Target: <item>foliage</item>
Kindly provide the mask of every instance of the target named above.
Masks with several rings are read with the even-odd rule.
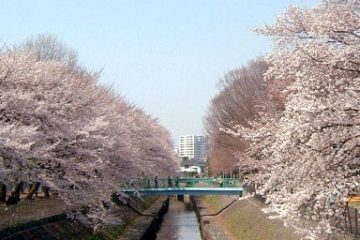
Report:
[[[169,134],[157,121],[135,106],[130,104],[111,90],[98,85],[97,76],[79,68],[72,66],[56,57],[40,57],[36,54],[38,49],[18,47],[4,52],[0,54],[0,169],[0,182],[38,182],[51,188],[54,193],[71,205],[80,206],[87,206],[86,216],[83,220],[94,226],[106,222],[118,223],[112,215],[110,196],[117,191],[121,180],[142,177],[146,175],[167,175],[177,171],[178,164],[175,160]]]
[[[52,60],[57,61],[63,63],[67,67],[73,70],[80,69],[78,61],[78,57],[76,51],[67,47],[64,43],[60,42],[55,36],[51,35],[43,34],[38,35],[29,38],[23,43],[16,48],[28,51],[32,51],[35,56],[38,60]]]
[[[359,192],[360,182],[359,168],[360,156],[359,140],[360,125],[359,121],[360,57],[359,53],[360,41],[360,5],[359,1],[345,1],[331,0],[324,1],[317,7],[310,9],[303,9],[292,7],[271,26],[258,31],[274,38],[276,49],[266,58],[271,66],[266,74],[277,81],[290,78],[291,84],[285,89],[288,93],[284,111],[279,119],[267,114],[253,124],[253,130],[244,134],[254,142],[254,149],[261,157],[253,164],[266,166],[260,171],[261,177],[256,179],[262,184],[262,190],[271,204],[271,211],[278,213],[290,223],[298,224],[304,218],[317,222],[312,233],[318,236],[334,231],[342,218],[343,198],[352,193]]]
[[[247,126],[242,123],[226,122],[232,126],[222,130],[248,142],[248,148],[239,155],[240,165],[248,172],[255,174],[247,176],[257,182],[261,193],[265,195],[271,206],[266,211],[273,213],[306,234],[320,239],[327,235],[332,236],[341,227],[344,198],[351,194],[360,193],[360,121],[359,109],[360,101],[360,2],[356,0],[323,0],[317,7],[307,9],[290,6],[286,13],[280,16],[274,24],[255,31],[273,38],[274,50],[265,59],[269,67],[265,74],[269,94],[278,98],[284,107],[271,111],[261,108],[254,120],[250,119]]]
[[[232,170],[238,161],[237,157],[247,149],[247,142],[243,139],[233,135],[239,125],[249,127],[248,122],[255,119],[260,110],[266,108],[265,106],[269,101],[268,88],[263,76],[269,66],[262,60],[256,60],[249,63],[245,66],[228,72],[219,83],[220,91],[212,100],[209,106],[205,121],[206,129],[210,144],[209,151],[209,162],[212,170],[219,171]]]

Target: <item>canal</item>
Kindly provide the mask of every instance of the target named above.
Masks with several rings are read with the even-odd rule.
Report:
[[[189,196],[185,196],[183,201],[178,200],[174,197],[170,197],[170,203],[168,211],[163,218],[162,223],[156,237],[157,240],[201,240],[201,236],[198,222],[194,208],[190,200]]]

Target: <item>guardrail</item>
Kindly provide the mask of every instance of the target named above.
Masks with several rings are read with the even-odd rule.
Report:
[[[143,179],[139,179],[131,181],[124,182],[120,184],[120,189],[133,189],[156,188],[178,188],[185,187],[189,188],[194,187],[219,188],[223,188],[240,187],[239,178],[145,178]]]

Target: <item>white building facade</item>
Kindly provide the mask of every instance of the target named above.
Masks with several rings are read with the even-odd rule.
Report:
[[[179,136],[179,146],[178,151],[179,157],[183,158],[186,157],[190,159],[190,160],[194,160],[200,162],[205,162],[207,156],[208,150],[208,141],[207,137],[200,135],[196,135],[192,134],[194,135],[183,135]]]

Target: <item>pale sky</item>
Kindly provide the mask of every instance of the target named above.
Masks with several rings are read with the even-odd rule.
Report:
[[[125,1],[107,0],[34,0],[30,1],[26,0],[0,0],[0,41],[9,45],[22,42],[29,36],[45,33],[54,35],[71,48],[78,51],[80,62],[91,70],[103,69],[101,83],[112,87],[130,102],[134,103],[159,120],[162,125],[169,129],[176,145],[179,134],[203,134],[203,119],[210,101],[217,91],[216,84],[226,71],[233,69],[269,52],[271,48],[269,40],[252,32],[251,29],[273,23],[277,15],[285,11],[289,4],[304,6],[316,5],[320,0],[150,0],[129,0]]]

